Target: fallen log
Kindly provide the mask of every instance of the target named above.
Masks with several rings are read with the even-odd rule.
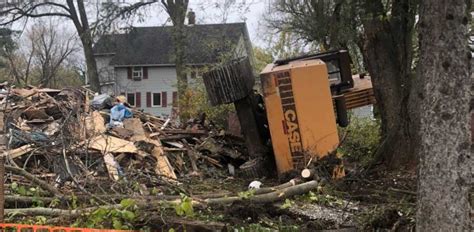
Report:
[[[271,187],[267,187],[256,189],[254,194],[256,195],[260,194],[269,193],[278,190],[283,189],[300,184],[303,182],[301,179],[293,179],[285,183],[275,186]]]
[[[249,197],[245,199],[245,198],[237,196],[235,197],[228,197],[208,199],[202,200],[209,205],[230,204],[236,201],[242,200],[243,201],[249,201],[253,203],[268,203],[283,200],[292,196],[304,194],[318,187],[318,181],[310,181],[308,182],[289,187],[278,190],[273,192],[255,195]]]
[[[7,165],[5,165],[5,171],[7,172],[11,172],[15,174],[20,175],[31,181],[43,189],[48,191],[53,194],[53,195],[58,197],[63,198],[64,195],[56,188],[44,181],[39,179],[30,173],[23,169]]]
[[[95,195],[96,197],[113,201],[119,201],[123,199],[130,199],[134,200],[138,202],[144,202],[165,201],[174,202],[182,197],[179,195],[170,195],[148,196],[120,195]],[[10,203],[24,203],[26,204],[33,203],[36,201],[41,201],[46,204],[47,204],[54,200],[54,197],[31,197],[27,196],[5,195],[5,202]],[[265,194],[280,190],[286,189],[290,187],[299,185],[302,181],[299,179],[294,179],[283,184],[271,187],[256,189],[253,196],[258,195]],[[192,195],[191,198],[201,202],[208,200],[214,199],[225,198],[239,198],[235,193],[227,192],[221,193],[213,193]],[[88,195],[75,195],[75,198],[80,201],[88,201],[91,197]],[[66,200],[70,200],[73,198],[69,196],[64,196],[63,199]]]
[[[118,209],[122,207],[119,203],[114,205],[108,205],[97,207],[93,207],[82,209],[68,210],[64,209],[48,208],[41,207],[29,208],[25,208],[5,209],[5,212],[4,210],[5,215],[12,214],[17,214],[25,216],[36,216],[40,215],[49,216],[79,216],[82,214],[91,212],[100,208],[111,209]]]

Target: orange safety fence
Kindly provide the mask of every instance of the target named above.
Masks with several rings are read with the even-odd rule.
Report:
[[[58,232],[136,232],[132,230],[121,230],[101,229],[82,228],[62,227],[48,226],[38,225],[34,225],[12,224],[8,224],[2,223],[4,224],[0,224],[0,231],[3,232]]]

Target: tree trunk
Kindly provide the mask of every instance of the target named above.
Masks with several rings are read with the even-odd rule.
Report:
[[[443,1],[425,0],[421,2],[420,23],[420,49],[419,78],[416,95],[419,102],[418,109],[420,128],[419,132],[420,144],[418,151],[420,162],[418,169],[418,196],[417,231],[471,231],[469,213],[468,188],[472,181],[472,147],[470,129],[470,114],[469,104],[471,96],[470,59],[470,53],[468,49],[467,25],[469,20],[466,14],[467,5],[465,0]]]
[[[364,43],[361,49],[369,72],[371,76],[378,109],[380,113],[382,138],[381,144],[377,152],[376,159],[391,168],[403,168],[414,169],[417,160],[414,154],[414,126],[411,109],[412,55],[412,39],[416,7],[410,5],[408,0],[402,0],[393,4],[390,20],[385,14],[383,6],[380,2],[368,9],[372,17],[364,21]]]
[[[93,53],[93,49],[92,40],[89,35],[81,35],[81,39],[84,49],[85,61],[86,59],[87,73],[88,79],[92,90],[97,92],[99,93],[101,92],[100,85],[99,75],[98,74],[96,61]]]
[[[83,0],[77,0],[77,10],[72,0],[67,0],[67,4],[69,8],[70,17],[73,22],[75,26],[82,43],[86,62],[87,70],[87,76],[89,80],[92,90],[101,93],[100,82],[97,67],[96,61],[93,52],[93,41],[91,33]]]
[[[178,101],[180,109],[180,117],[183,122],[186,122],[189,117],[190,116],[186,114],[187,110],[180,107],[190,106],[187,101],[191,100],[186,97],[187,87],[187,79],[185,63],[186,36],[184,30],[185,25],[183,21],[183,23],[177,23],[174,27],[174,33],[173,33],[175,48],[175,58],[176,70],[178,89]]]

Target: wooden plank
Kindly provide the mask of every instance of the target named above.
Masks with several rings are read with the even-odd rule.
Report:
[[[26,145],[22,146],[12,150],[8,150],[6,151],[7,155],[8,155],[13,159],[14,159],[23,155],[33,150],[31,143]]]
[[[124,128],[129,130],[132,131],[133,131],[133,135],[131,139],[133,141],[139,141],[146,140],[147,138],[145,131],[141,122],[140,119],[136,118],[128,118],[130,119],[125,119],[123,122]]]
[[[119,180],[119,176],[117,167],[118,165],[114,157],[111,153],[106,153],[103,158],[110,178],[113,180]]]
[[[176,180],[177,178],[176,173],[175,175],[174,170],[165,154],[162,146],[160,141],[158,140],[151,140],[149,141],[155,144],[155,148],[153,149],[152,154],[157,160],[157,162],[155,168],[155,172],[159,175],[161,175],[169,178],[172,180]]]
[[[178,129],[174,130],[163,130],[161,131],[167,134],[180,134],[197,135],[207,135],[207,132],[204,130],[181,130]]]
[[[104,118],[103,117],[100,112],[96,111],[93,111],[90,116],[86,117],[85,123],[86,121],[86,126],[87,134],[90,136],[92,136],[104,133],[106,131],[105,122]]]
[[[84,144],[88,142],[88,148],[93,149],[100,151],[101,151],[102,154],[113,153],[123,153],[121,152],[130,153],[136,153],[139,151],[136,147],[132,142],[128,141],[122,139],[107,135],[99,135],[99,136],[92,138],[90,141],[85,141]]]

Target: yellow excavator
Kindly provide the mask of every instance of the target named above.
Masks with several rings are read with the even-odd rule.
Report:
[[[338,50],[329,52],[302,56],[289,59],[279,60],[266,66],[260,74],[262,96],[253,90],[255,79],[252,73],[252,68],[248,59],[241,59],[214,69],[204,74],[203,78],[210,101],[213,105],[234,103],[251,160],[240,167],[242,171],[253,176],[259,176],[267,174],[269,160],[280,175],[295,170],[302,170],[312,161],[320,159],[334,151],[340,143],[337,125],[344,127],[348,125],[347,110],[376,103],[369,77],[359,76],[352,76],[350,68],[350,59],[347,50]],[[274,154],[268,160],[268,154]]]

